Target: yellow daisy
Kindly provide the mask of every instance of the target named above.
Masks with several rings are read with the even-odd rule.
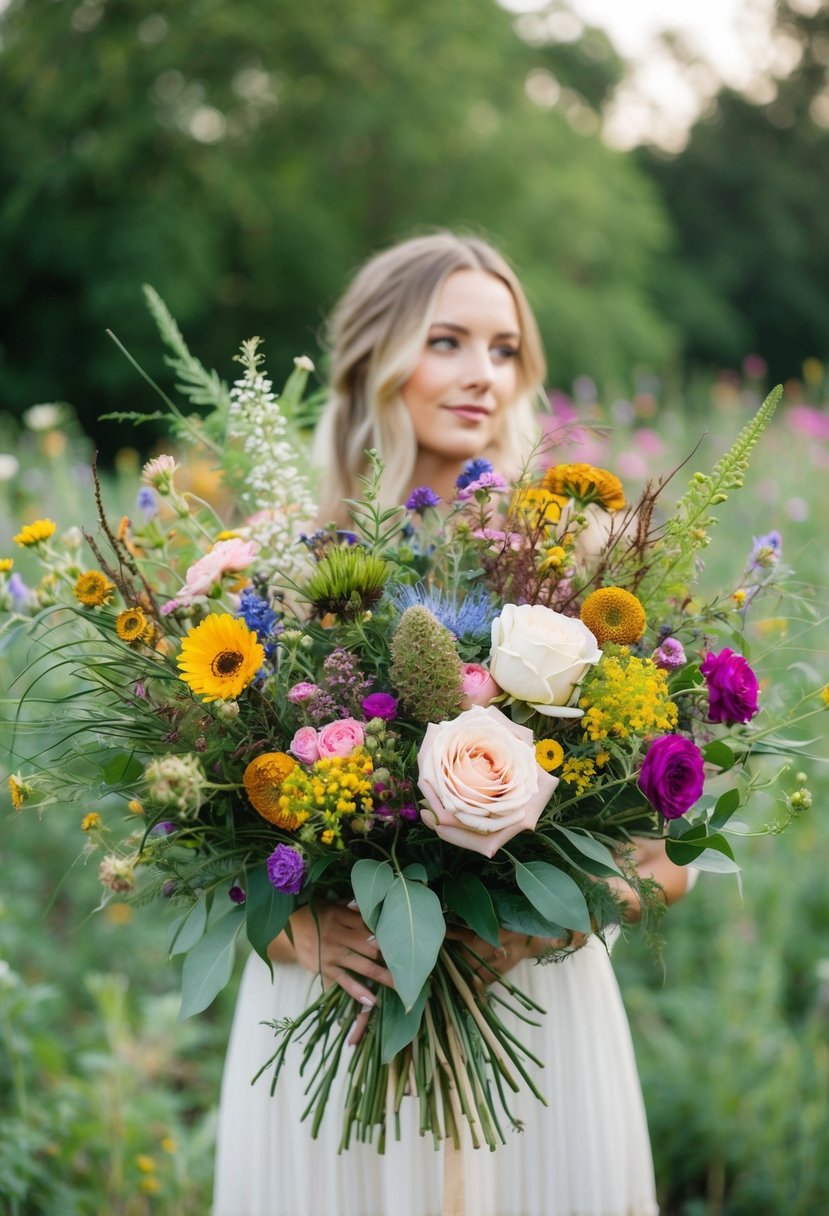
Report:
[[[13,569],[13,559],[9,558],[0,559],[0,573],[6,573]]]
[[[148,629],[152,630],[152,624],[147,619],[142,608],[136,606],[123,610],[116,618],[115,627],[117,636],[123,641],[130,643],[143,640]]]
[[[278,752],[262,753],[253,759],[247,766],[243,775],[243,783],[250,802],[261,816],[276,826],[291,830],[300,825],[306,816],[299,816],[280,806],[280,795],[284,781],[296,767],[296,761],[286,753]]]
[[[562,764],[564,757],[564,749],[557,740],[547,738],[537,741],[535,748],[536,759],[538,763],[545,771],[550,772],[555,770]]]
[[[599,645],[609,642],[626,645],[636,642],[642,637],[646,624],[644,608],[636,596],[621,588],[609,587],[593,591],[584,601],[580,614],[582,622],[595,636]]]
[[[94,570],[82,573],[77,579],[74,585],[74,594],[79,601],[86,606],[93,607],[108,604],[115,587],[101,572]]]
[[[56,532],[56,523],[48,519],[40,519],[23,527],[19,533],[14,536],[14,542],[23,547],[32,547],[49,539]]]
[[[572,498],[583,504],[595,501],[607,511],[621,510],[625,505],[624,489],[618,477],[606,470],[584,463],[579,462],[553,466],[546,470],[542,483],[543,488],[554,494]]]
[[[181,679],[187,683],[193,692],[202,697],[206,702],[235,699],[252,681],[265,660],[265,653],[254,632],[243,621],[228,614],[212,614],[205,618],[184,640],[177,660],[181,673]]]

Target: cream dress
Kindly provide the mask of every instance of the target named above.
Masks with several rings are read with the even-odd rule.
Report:
[[[547,1010],[538,1029],[518,1023],[521,1039],[545,1064],[536,1078],[549,1103],[546,1108],[528,1092],[513,1096],[512,1112],[525,1123],[523,1133],[504,1132],[509,1141],[495,1150],[465,1148],[463,1155],[467,1216],[656,1216],[658,1211],[648,1130],[627,1018],[607,950],[596,938],[559,963],[543,966],[524,961],[509,974],[514,983]],[[317,1141],[298,1117],[303,1105],[300,1077],[286,1065],[272,1099],[268,1073],[251,1086],[251,1079],[275,1049],[274,1033],[260,1022],[298,1014],[315,990],[315,979],[296,964],[275,965],[273,982],[265,964],[254,954],[246,963],[234,1017],[221,1092],[213,1216],[441,1216],[444,1152],[435,1150],[431,1137],[421,1138],[412,1117],[404,1121],[399,1143],[390,1134],[384,1156],[370,1145],[357,1144],[338,1156],[340,1097],[333,1089]],[[404,1102],[404,1113],[414,1116],[417,1104]]]

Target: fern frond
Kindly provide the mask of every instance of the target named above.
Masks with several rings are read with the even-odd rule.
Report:
[[[710,542],[709,529],[719,521],[710,511],[727,500],[729,492],[742,487],[751,454],[773,417],[782,394],[782,386],[778,385],[769,395],[726,453],[718,461],[709,475],[699,472],[694,474],[685,493],[677,503],[673,516],[667,524],[653,564],[640,585],[638,593],[653,613],[660,601],[693,578],[697,553]]]
[[[163,300],[151,286],[145,284],[143,288],[148,307],[164,342],[174,354],[164,359],[178,377],[177,390],[195,405],[208,406],[225,418],[229,404],[229,389],[214,370],[209,372],[190,351],[177,324]]]

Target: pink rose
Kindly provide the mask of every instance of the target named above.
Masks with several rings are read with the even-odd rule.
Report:
[[[357,748],[362,746],[365,738],[363,724],[352,718],[344,718],[321,727],[317,737],[320,757],[330,757],[335,756],[344,757],[349,755]]]
[[[191,605],[195,600],[209,596],[214,587],[218,585],[225,573],[240,571],[254,560],[259,547],[253,542],[232,538],[216,543],[209,552],[192,564],[188,569],[185,576],[185,585],[177,594],[175,598],[179,605]]]
[[[534,829],[541,813],[559,782],[557,778],[541,769],[536,760],[532,730],[514,723],[496,707],[474,706],[451,720],[428,725],[418,756],[419,786],[428,805],[421,810],[421,819],[447,842],[491,857],[521,831]]]
[[[316,762],[320,757],[318,738],[316,729],[310,726],[303,726],[296,731],[289,746],[289,751],[300,761],[310,765]]]
[[[480,664],[472,663],[463,663],[462,668],[462,686],[463,698],[462,707],[467,710],[474,705],[487,706],[501,694],[501,690],[492,678],[488,670]]]

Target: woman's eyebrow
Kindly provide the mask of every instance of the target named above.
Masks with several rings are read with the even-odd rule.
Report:
[[[438,327],[451,330],[460,334],[469,335],[469,329],[461,325],[455,323],[436,320],[431,324],[430,329]],[[496,339],[520,339],[520,334],[515,331],[502,331],[492,336]]]

